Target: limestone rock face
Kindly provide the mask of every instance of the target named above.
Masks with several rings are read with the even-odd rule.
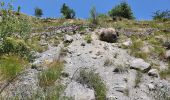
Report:
[[[144,61],[143,59],[137,58],[138,59],[134,59],[130,64],[131,69],[135,69],[143,71],[148,71],[150,68],[150,64]]]
[[[111,43],[116,42],[118,38],[118,33],[114,30],[116,29],[110,28],[106,29],[102,28],[104,29],[100,29],[99,34],[99,39],[103,41],[105,41]]]

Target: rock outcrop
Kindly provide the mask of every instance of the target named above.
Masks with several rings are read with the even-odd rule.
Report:
[[[118,34],[115,29],[112,28],[104,29],[105,28],[99,30],[99,39],[103,41],[105,41],[111,43],[116,42],[118,38]]]

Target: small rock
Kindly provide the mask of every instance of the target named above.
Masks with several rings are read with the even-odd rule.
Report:
[[[74,40],[73,39],[71,36],[67,35],[66,34],[64,38],[64,42],[66,42],[70,43]]]
[[[97,59],[97,56],[92,56],[93,59]]]
[[[165,58],[170,58],[170,50],[167,50],[165,54]]]
[[[152,84],[148,84],[148,87],[150,91],[155,90],[155,86]]]
[[[148,71],[151,67],[149,63],[146,62],[142,59],[141,58],[137,58],[137,59],[132,60],[132,62],[130,62],[130,68],[133,69],[139,70],[144,72]]]
[[[132,44],[132,43],[131,39],[129,39],[125,42],[123,42],[123,45],[126,46],[131,46]]]
[[[77,53],[77,56],[80,56],[81,54],[82,53]]]
[[[81,42],[81,46],[85,46],[85,45],[84,41],[82,44]]]
[[[158,77],[159,76],[158,71],[157,69],[151,69],[148,73],[149,76]]]

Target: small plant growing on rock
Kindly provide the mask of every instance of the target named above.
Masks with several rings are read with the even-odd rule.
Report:
[[[91,43],[92,39],[90,34],[89,34],[84,37],[86,38],[84,38],[87,43]]]
[[[148,58],[148,54],[142,51],[141,50],[141,49],[144,45],[143,41],[139,39],[135,38],[137,37],[132,37],[132,44],[129,48],[130,50],[130,54],[134,56],[139,58],[146,59]]]
[[[39,74],[39,84],[41,87],[45,87],[45,89],[48,85],[49,86],[53,85],[56,80],[59,79],[62,73],[63,67],[63,65],[64,67],[63,62],[57,61],[52,62],[49,66],[48,65],[49,69]]]
[[[139,71],[137,71],[135,81],[135,87],[134,85],[135,89],[137,87],[139,87],[140,81],[141,83],[142,73]]]
[[[104,63],[104,66],[111,66],[113,63],[111,59],[106,59]]]
[[[80,70],[80,75],[78,79],[76,80],[82,84],[85,84],[91,88],[93,88],[95,90],[95,94],[96,100],[105,100],[106,98],[106,87],[102,80],[98,74],[93,72],[93,71],[88,72],[85,70]]]
[[[161,78],[165,79],[170,77],[170,66],[168,69],[160,72],[160,74]]]

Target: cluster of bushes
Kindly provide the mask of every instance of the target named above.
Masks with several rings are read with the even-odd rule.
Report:
[[[118,17],[120,17],[130,19],[134,19],[134,16],[132,12],[131,7],[125,2],[124,2],[120,3],[120,4],[116,6],[112,9],[109,11],[109,16],[112,17],[113,21],[114,20]]]
[[[153,19],[156,20],[160,20],[165,21],[170,20],[170,11],[169,10],[163,11],[157,10],[159,11],[154,12]]]
[[[2,19],[0,22],[0,54],[14,53],[18,54],[23,57],[28,58],[29,58],[30,55],[29,54],[30,50],[25,41],[28,37],[31,29],[31,25],[29,21],[25,18],[20,17],[16,16],[14,12],[12,10],[12,6],[8,4],[9,5],[5,5],[5,3],[1,2],[1,7],[8,6],[8,8],[5,8],[1,10],[2,16],[1,15]]]

